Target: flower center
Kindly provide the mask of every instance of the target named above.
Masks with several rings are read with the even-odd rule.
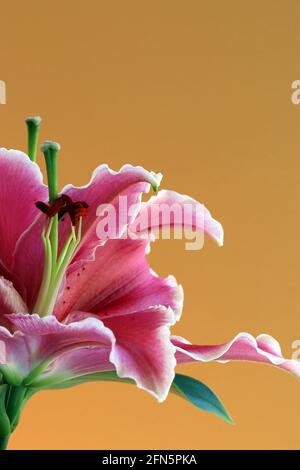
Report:
[[[44,267],[41,285],[36,302],[33,309],[33,313],[38,313],[41,317],[52,314],[56,300],[68,266],[81,240],[82,224],[82,219],[86,215],[88,208],[88,204],[83,201],[78,201],[74,202],[68,195],[63,194],[58,197],[57,188],[57,175],[56,158],[59,148],[58,144],[51,142],[46,142],[41,146],[45,156],[48,180],[49,194],[49,204],[40,201],[36,203],[36,207],[42,211],[46,216],[46,220],[41,235],[44,252]],[[58,250],[58,237],[59,221],[66,215],[70,216],[71,224],[71,228],[69,236],[61,250]]]

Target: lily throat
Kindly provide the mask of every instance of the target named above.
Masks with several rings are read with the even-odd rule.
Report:
[[[55,303],[67,269],[81,241],[82,227],[82,220],[86,212],[88,206],[84,202],[84,211],[75,209],[70,213],[71,225],[70,233],[59,253],[57,247],[59,225],[59,219],[66,214],[65,208],[53,213],[53,206],[60,207],[59,198],[53,203],[48,206],[48,211],[41,235],[44,253],[44,263],[42,280],[39,291],[32,313],[36,313],[43,317],[52,314]],[[44,212],[46,204],[41,209],[43,203],[37,203],[37,206]],[[79,203],[72,203],[72,205]],[[57,231],[57,233],[52,232]]]

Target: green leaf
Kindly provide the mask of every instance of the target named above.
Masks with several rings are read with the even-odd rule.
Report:
[[[179,374],[176,374],[173,382],[171,391],[184,398],[190,402],[195,406],[203,410],[211,413],[223,419],[229,423],[233,424],[232,418],[230,416],[222,403],[212,390],[209,389],[206,385],[199,381],[191,377]]]

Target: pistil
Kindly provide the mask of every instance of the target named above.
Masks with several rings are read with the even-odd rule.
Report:
[[[53,313],[56,300],[67,269],[81,240],[82,220],[88,209],[88,204],[83,201],[72,201],[71,197],[66,194],[58,195],[57,168],[57,155],[60,148],[59,144],[51,141],[47,141],[42,144],[41,149],[45,157],[48,181],[49,197],[49,203],[41,201],[36,202],[36,206],[47,217],[41,235],[44,251],[44,268],[42,280],[38,296],[36,302],[32,311],[39,314],[42,317]],[[64,245],[58,253],[58,234],[59,220],[63,218],[68,213],[71,223],[71,232]]]
[[[28,141],[27,152],[30,159],[34,162],[36,161],[37,148],[39,133],[40,125],[42,120],[40,116],[36,116],[32,117],[28,117],[25,121],[27,125]]]
[[[48,181],[49,199],[50,203],[54,203],[58,196],[58,189],[57,166],[57,154],[60,149],[60,145],[58,143],[50,141],[46,141],[42,144],[41,149],[44,154],[46,164],[46,168]],[[57,258],[58,250],[58,213],[53,217],[53,221],[50,234],[51,249],[52,255],[52,272],[54,272]]]

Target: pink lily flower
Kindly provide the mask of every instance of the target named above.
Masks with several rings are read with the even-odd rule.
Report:
[[[236,336],[231,342],[216,346],[194,346],[182,338],[170,336],[170,328],[180,319],[183,303],[183,290],[172,275],[162,280],[148,266],[147,254],[154,239],[154,228],[163,228],[166,222],[158,216],[141,228],[140,220],[149,220],[153,206],[172,208],[174,203],[189,210],[188,222],[191,229],[201,231],[222,246],[223,229],[206,208],[192,199],[172,191],[160,191],[147,202],[142,203],[142,195],[159,186],[162,176],[128,164],[115,173],[104,164],[97,168],[88,184],[82,187],[66,186],[59,195],[51,178],[55,172],[57,145],[47,142],[43,148],[47,164],[49,189],[44,183],[38,165],[22,152],[0,149],[0,366],[0,399],[2,385],[18,392],[20,396],[17,409],[9,417],[12,431],[16,425],[21,406],[31,394],[40,389],[63,387],[90,380],[105,380],[109,378],[132,380],[138,387],[151,393],[160,401],[165,400],[174,382],[176,363],[218,361],[245,360],[271,364],[300,376],[300,362],[283,358],[278,344],[272,337],[265,335],[255,338],[245,333]],[[111,204],[119,218],[113,238],[99,238],[97,210],[103,204]],[[128,204],[136,209],[130,214],[120,214],[120,196],[126,197]],[[169,221],[174,228],[179,224],[172,215]],[[135,238],[125,237],[126,233],[135,233]]]
[[[47,187],[43,185],[40,169],[23,153],[2,149],[0,153],[1,205],[4,209],[0,223],[2,233],[11,233],[10,237],[1,238],[0,249],[3,254],[1,261],[3,272],[0,281],[1,322],[0,337],[5,346],[2,374],[15,385],[22,383],[35,387],[48,383],[52,384],[88,373],[115,370],[120,378],[132,378],[137,385],[153,394],[161,401],[166,398],[175,375],[175,348],[170,337],[170,328],[180,317],[183,301],[182,288],[172,276],[162,280],[150,270],[146,257],[152,238],[142,235],[136,240],[122,238],[121,234],[127,226],[131,227],[141,211],[147,211],[152,204],[192,203],[196,212],[197,203],[188,198],[169,191],[160,192],[146,204],[141,204],[142,193],[148,192],[151,186],[158,186],[161,176],[137,167],[125,166],[117,174],[104,165],[95,171],[89,184],[80,188],[68,186],[62,190],[62,194],[87,203],[89,207],[88,213],[82,222],[81,240],[58,281],[59,285],[45,289],[43,275],[45,259],[42,237],[46,216],[36,208],[35,203],[40,200],[48,201]],[[119,238],[102,241],[97,236],[97,208],[102,203],[113,203],[118,211],[118,195],[126,195],[131,202],[139,205],[140,209],[133,220],[125,221],[126,226],[119,228]],[[220,244],[224,241],[222,226],[205,210],[204,230]],[[63,252],[72,231],[70,221],[66,216],[59,224],[59,252]],[[46,291],[46,298],[41,299],[41,289]],[[78,242],[76,235],[73,244]],[[192,225],[196,222],[191,218]]]

